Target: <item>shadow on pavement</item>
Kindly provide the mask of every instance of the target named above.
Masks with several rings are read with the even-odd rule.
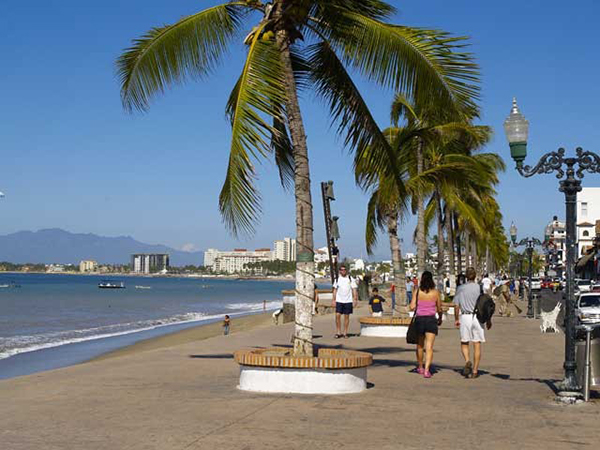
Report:
[[[509,376],[511,375],[505,374],[501,374],[497,373],[495,374],[491,374],[492,377],[500,379],[506,381],[527,381],[539,383],[544,384],[556,395],[559,391],[557,384],[560,380],[551,379],[531,378],[513,378]]]
[[[189,355],[189,358],[208,359],[233,359],[233,354],[226,353],[228,354],[218,354],[198,355]]]

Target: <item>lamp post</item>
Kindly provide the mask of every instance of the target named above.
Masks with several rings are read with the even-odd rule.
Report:
[[[532,297],[532,286],[533,266],[532,261],[533,251],[536,245],[541,245],[542,243],[536,238],[525,238],[517,242],[517,230],[516,225],[512,224],[510,229],[511,237],[512,242],[515,247],[526,246],[526,250],[529,264],[528,269],[528,295],[527,318],[534,318],[533,306]]]
[[[516,169],[522,177],[530,177],[536,174],[548,174],[556,172],[556,177],[560,179],[559,186],[559,191],[565,193],[566,213],[566,246],[567,256],[566,260],[567,274],[565,317],[565,346],[564,379],[562,383],[562,388],[565,396],[580,390],[576,375],[575,346],[575,327],[573,274],[576,250],[575,246],[576,206],[577,192],[581,191],[581,183],[580,179],[584,177],[584,172],[595,173],[600,173],[600,156],[579,147],[576,150],[576,157],[566,157],[564,148],[543,155],[537,164],[532,167],[523,164],[527,154],[527,143],[529,124],[518,108],[516,100],[514,98],[510,114],[504,123],[504,127],[511,151],[511,156],[516,164]]]
[[[335,216],[331,217],[331,207],[330,202],[335,200],[335,197],[333,189],[333,181],[321,182],[321,184],[323,205],[327,243],[330,271],[332,286],[337,279],[337,258],[339,251],[336,245],[336,240],[340,239],[338,221],[339,217]]]

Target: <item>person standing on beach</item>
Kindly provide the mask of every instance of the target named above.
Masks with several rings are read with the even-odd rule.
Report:
[[[229,334],[230,324],[230,319],[229,315],[225,315],[225,317],[223,323],[223,331],[224,335],[228,335]]]
[[[338,339],[342,337],[348,339],[348,331],[350,315],[353,313],[353,307],[356,307],[358,298],[358,291],[356,282],[347,272],[347,268],[345,265],[341,265],[339,269],[339,275],[333,286],[333,301],[336,312],[336,333],[334,337]],[[341,332],[341,316],[344,316],[344,333]]]
[[[465,365],[462,372],[463,376],[467,377],[476,378],[479,376],[478,371],[480,363],[482,350],[482,345],[485,341],[485,335],[484,330],[474,313],[478,298],[481,294],[482,288],[476,281],[476,273],[474,267],[469,267],[466,272],[466,283],[461,285],[457,290],[456,294],[453,301],[456,321],[455,324],[460,329],[461,351],[465,361]],[[471,362],[470,355],[470,343],[473,343],[473,362]],[[485,324],[488,330],[492,327],[491,319]]]
[[[383,305],[382,305],[385,301],[385,299],[379,295],[378,288],[374,287],[372,290],[372,295],[369,300],[369,306],[373,317],[382,317],[383,313]]]

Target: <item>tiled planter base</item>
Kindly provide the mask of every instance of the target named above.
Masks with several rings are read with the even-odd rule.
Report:
[[[364,317],[359,319],[361,327],[361,336],[374,337],[381,337],[404,338],[406,335],[411,319],[392,317]]]
[[[372,355],[368,353],[333,349],[320,349],[317,357],[294,357],[290,355],[290,349],[284,348],[270,348],[272,349],[243,350],[235,352],[235,359],[240,365],[240,380],[239,389],[247,391],[273,393],[326,394],[336,394],[357,393],[366,390],[367,368],[372,362]]]

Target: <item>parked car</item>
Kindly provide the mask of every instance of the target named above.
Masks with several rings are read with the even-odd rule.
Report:
[[[531,280],[531,287],[532,291],[541,290],[542,288],[541,283],[541,279],[537,277],[532,277]]]
[[[542,282],[541,280],[541,289],[551,289],[553,285],[553,280],[549,278],[545,278]]]
[[[590,280],[577,279],[575,285],[575,291],[581,293],[590,292],[592,284]]]
[[[580,322],[584,324],[600,323],[600,293],[594,293],[590,292],[584,293],[582,292],[579,297],[576,304],[576,315]]]

